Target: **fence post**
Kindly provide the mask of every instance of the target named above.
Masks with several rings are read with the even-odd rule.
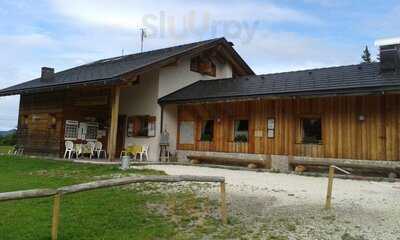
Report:
[[[223,224],[227,224],[227,215],[226,198],[226,188],[225,190],[226,185],[225,182],[221,182],[220,184],[221,202],[221,207],[220,212],[221,210],[221,219]]]
[[[57,240],[58,236],[58,229],[60,217],[60,209],[61,195],[62,194],[58,193],[54,196],[53,210],[52,223],[52,230],[51,232],[52,236],[52,240]]]
[[[326,200],[325,209],[330,209],[331,207],[332,192],[333,188],[333,181],[335,172],[335,168],[334,166],[330,166],[329,168],[328,183],[327,193]]]

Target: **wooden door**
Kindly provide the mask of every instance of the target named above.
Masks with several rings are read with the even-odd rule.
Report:
[[[120,115],[118,118],[117,138],[115,157],[118,158],[120,157],[120,154],[124,147],[125,141],[126,127],[126,123],[127,117],[124,115]]]

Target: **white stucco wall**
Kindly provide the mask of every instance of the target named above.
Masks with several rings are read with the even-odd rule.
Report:
[[[185,58],[178,62],[178,66],[173,66],[161,69],[159,76],[159,87],[158,94],[160,98],[169,94],[175,91],[191,84],[197,81],[202,80],[208,80],[220,78],[228,78],[232,77],[233,73],[231,66],[227,63],[226,64],[222,64],[217,61],[213,61],[216,65],[216,77],[205,75],[195,72],[190,71],[190,58]],[[164,110],[164,128],[169,132],[170,136],[170,149],[173,153],[176,151],[177,133],[177,106],[173,105],[167,105]]]
[[[129,87],[121,89],[120,104],[120,115],[134,116],[137,115],[148,115],[156,117],[156,137],[127,137],[125,131],[125,146],[149,144],[150,145],[149,154],[149,158],[153,161],[158,159],[158,155],[157,155],[159,151],[158,146],[160,134],[159,135],[160,119],[160,108],[157,102],[158,98],[158,71],[154,71],[143,75],[143,76],[140,80],[139,84]]]
[[[232,70],[229,64],[222,64],[214,61],[217,68],[216,77],[212,77],[194,72],[190,71],[190,58],[183,58],[176,66],[172,66],[149,72],[142,77],[139,84],[125,88],[121,90],[120,105],[120,115],[134,116],[137,115],[147,115],[156,116],[156,137],[125,137],[125,146],[150,144],[150,161],[158,161],[159,151],[159,147],[161,115],[161,108],[157,102],[158,98],[162,97],[199,80],[203,80],[219,78],[227,78],[232,77]],[[167,105],[164,110],[164,128],[170,133],[170,151],[176,152],[177,126],[177,106],[173,105]]]
[[[199,80],[206,80],[220,78],[228,78],[232,77],[232,68],[228,63],[222,64],[215,60],[213,61],[216,65],[216,77],[201,74],[196,72],[190,71],[190,58],[188,57],[180,60],[177,66],[173,66],[160,69],[159,90],[159,98],[169,94],[177,90],[193,83]]]

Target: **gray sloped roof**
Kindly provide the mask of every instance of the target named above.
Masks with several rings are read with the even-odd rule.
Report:
[[[400,89],[400,74],[394,73],[380,74],[379,62],[378,63],[364,64],[334,67],[299,71],[242,77],[226,79],[212,80],[202,80],[195,83],[159,99],[159,103],[163,104],[168,103],[191,102],[221,100],[226,100],[238,98],[243,98],[277,96],[305,96],[316,95],[339,94],[353,94],[365,91],[383,91],[387,90]]]
[[[121,75],[138,70],[139,70],[184,54],[189,54],[194,50],[204,47],[204,48],[222,43],[231,48],[232,53],[235,57],[249,74],[253,73],[251,69],[229,44],[225,38],[217,38],[204,41],[151,51],[112,58],[104,59],[56,73],[55,78],[50,81],[43,81],[39,78],[26,82],[1,90],[0,91],[0,96],[17,94],[38,89],[47,89],[56,88],[62,86],[71,86],[79,84],[94,84],[95,82],[102,83],[117,81]]]

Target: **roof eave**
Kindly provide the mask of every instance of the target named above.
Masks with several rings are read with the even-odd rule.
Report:
[[[225,40],[224,44],[230,49],[234,57],[238,60],[240,65],[241,65],[243,69],[247,74],[248,75],[254,75],[256,74],[243,58],[240,55],[233,47],[224,37],[223,39]]]
[[[120,77],[118,76],[119,77],[115,77],[106,79],[102,79],[84,82],[72,83],[60,84],[49,86],[38,87],[21,89],[11,90],[0,91],[0,97],[8,96],[25,94],[32,93],[37,93],[61,90],[77,87],[88,86],[110,86],[118,84],[122,81]]]
[[[179,104],[192,104],[196,103],[219,102],[233,101],[254,100],[267,99],[282,98],[305,97],[331,97],[335,96],[368,95],[384,94],[388,92],[400,91],[400,85],[395,86],[388,86],[359,88],[337,89],[332,89],[309,91],[290,92],[280,93],[265,94],[245,95],[229,96],[213,97],[209,97],[193,99],[173,100],[165,100],[161,98],[158,102],[160,105]]]

